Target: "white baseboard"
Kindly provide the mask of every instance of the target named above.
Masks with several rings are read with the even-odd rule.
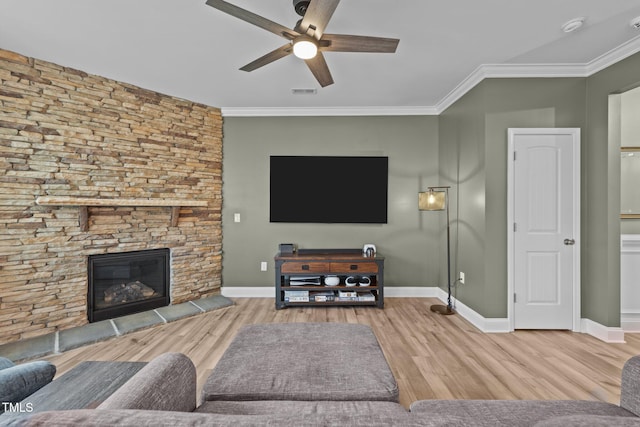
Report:
[[[581,319],[581,332],[586,333],[608,343],[624,343],[624,332],[640,332],[640,314],[627,317],[626,321],[623,315],[622,327],[607,327],[589,319]],[[487,333],[506,333],[511,331],[509,318],[486,318],[461,302],[454,299],[454,305],[458,314],[481,331]],[[439,287],[408,287],[385,287],[385,298],[437,298],[446,304],[447,298],[447,293]],[[275,287],[271,286],[259,287],[230,287],[224,286],[221,290],[222,296],[234,298],[275,298]]]
[[[640,332],[640,313],[621,313],[621,327],[625,333],[636,333]]]
[[[506,333],[510,332],[510,327],[508,318],[486,318],[478,313],[474,310],[454,298],[453,300],[453,304],[457,313],[481,331],[487,333]],[[447,301],[447,294],[444,290],[437,288],[440,292],[438,298],[445,302]]]
[[[441,289],[434,287],[414,287],[384,287],[384,294],[385,298],[390,297],[406,298],[410,297],[423,298],[436,298],[440,295]]]
[[[221,294],[226,297],[235,298],[274,298],[275,302],[275,286],[255,287],[229,287],[223,286],[221,289]]]
[[[581,321],[581,332],[586,333],[608,343],[625,343],[624,336],[624,330],[620,327],[607,327],[589,319],[582,318]]]

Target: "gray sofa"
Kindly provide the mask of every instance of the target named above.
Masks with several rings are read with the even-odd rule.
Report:
[[[408,411],[398,403],[398,392],[396,383],[372,331],[367,326],[344,324],[297,324],[250,325],[240,331],[212,372],[204,386],[201,405],[196,407],[196,372],[192,362],[184,354],[168,353],[153,360],[95,409],[87,409],[40,412],[16,421],[10,425],[47,426],[272,426],[422,426],[640,426],[640,356],[634,357],[625,364],[622,375],[621,406],[595,401],[568,401],[427,400],[414,402]],[[359,369],[325,369],[340,366],[355,366]],[[301,343],[300,336],[309,338]]]
[[[56,372],[56,367],[48,361],[35,361],[17,365],[7,358],[0,357],[0,415],[5,411],[5,407],[9,408],[12,405],[17,404],[35,392],[51,382]]]

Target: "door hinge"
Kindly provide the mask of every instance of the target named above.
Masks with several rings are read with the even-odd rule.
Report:
[[[516,232],[517,230],[517,223],[514,222],[513,225],[513,231]]]
[[[513,302],[516,303],[517,301],[516,293],[514,293],[513,296]]]
[[[517,157],[517,153],[515,150],[513,153],[513,159],[515,162]]]

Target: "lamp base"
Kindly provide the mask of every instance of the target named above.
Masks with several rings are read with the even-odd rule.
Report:
[[[444,315],[451,315],[456,313],[455,310],[454,310],[450,308],[446,305],[431,305],[430,310],[439,314]]]

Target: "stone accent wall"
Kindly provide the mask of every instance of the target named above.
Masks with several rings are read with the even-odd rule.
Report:
[[[168,96],[0,49],[0,344],[41,335],[87,323],[87,255],[167,247],[171,249],[171,303],[179,303],[219,293],[221,278],[222,117],[219,109]],[[67,196],[111,199],[126,198],[163,198],[208,201],[207,207],[182,208],[177,226],[171,227],[171,207],[89,207],[88,232],[80,231],[78,207],[38,206],[35,201],[38,196]]]

